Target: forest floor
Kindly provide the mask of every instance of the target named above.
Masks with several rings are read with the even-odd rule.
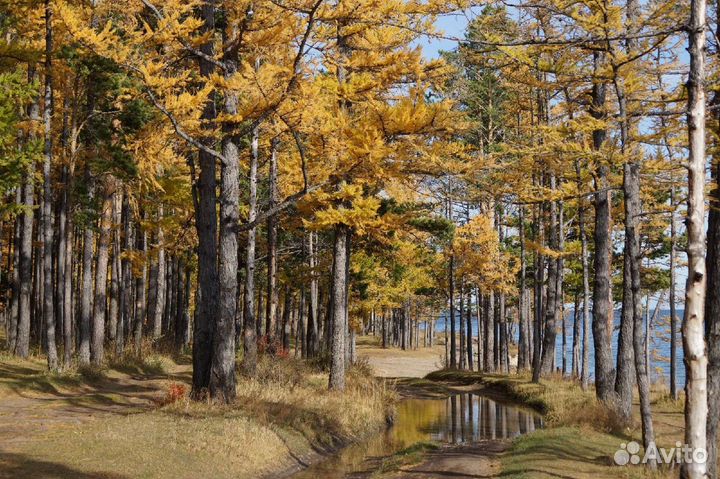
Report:
[[[327,376],[294,359],[260,360],[257,379],[238,378],[238,403],[227,408],[187,400],[191,371],[188,358],[153,357],[142,361],[127,360],[103,370],[52,374],[46,373],[44,360],[38,357],[25,360],[0,355],[0,478],[69,478],[90,479],[169,478],[175,479],[205,477],[241,479],[283,475],[302,468],[336,448],[375,433],[385,427],[394,393],[363,370],[351,370],[348,374],[348,387],[344,394],[327,392]]]
[[[525,376],[482,375],[464,372],[434,372],[441,368],[444,346],[407,351],[380,348],[374,338],[358,338],[358,353],[379,377],[385,378],[384,386],[368,377],[368,368],[350,372],[348,393],[342,395],[326,392],[327,376],[293,359],[261,363],[257,380],[239,379],[237,407],[224,408],[189,402],[185,397],[192,373],[188,358],[149,356],[143,361],[125,360],[100,372],[92,370],[62,374],[47,374],[42,357],[23,361],[0,355],[0,479],[21,477],[97,479],[227,477],[279,477],[298,470],[344,444],[366,437],[384,427],[394,390],[406,397],[439,397],[461,391],[471,391],[534,408],[544,414],[546,428],[513,440],[424,449],[388,473],[392,478],[481,478],[492,477],[571,478],[575,479],[671,477],[678,475],[665,471],[651,477],[640,468],[611,466],[611,456],[621,443],[640,438],[639,426],[618,431],[610,414],[598,407],[591,393],[585,393],[573,382],[554,378],[533,386]],[[660,391],[654,392],[653,415],[659,446],[672,445],[683,436],[682,404],[670,400]]]

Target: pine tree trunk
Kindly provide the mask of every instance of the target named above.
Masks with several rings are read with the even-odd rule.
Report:
[[[21,214],[15,217],[13,232],[12,274],[11,278],[12,284],[12,293],[9,318],[7,322],[7,335],[8,351],[12,353],[16,352],[19,312],[19,300],[21,285],[20,262],[21,236],[23,218]],[[15,193],[15,203],[19,205],[23,203],[23,187],[17,186]]]
[[[219,259],[219,279],[220,289],[218,315],[214,331],[213,350],[210,384],[210,395],[213,400],[224,403],[231,403],[236,398],[235,365],[235,320],[237,309],[238,230],[239,216],[239,170],[240,153],[237,144],[237,138],[233,136],[230,129],[223,140],[223,154],[225,161],[221,169],[220,220]],[[237,95],[227,92],[225,96],[225,113],[230,116],[237,115],[238,101]],[[237,62],[226,59],[227,70],[226,75],[233,75],[237,69]]]
[[[331,364],[329,380],[329,389],[340,391],[345,390],[345,360],[346,332],[347,286],[347,276],[346,272],[348,252],[348,227],[342,223],[335,226],[335,233],[333,255],[333,271],[331,296],[332,300],[332,332],[331,355]]]
[[[611,194],[609,190],[608,169],[607,165],[600,165],[596,174],[596,191],[594,200],[595,214],[594,245],[595,256],[593,294],[593,316],[592,323],[595,357],[595,381],[597,397],[605,402],[614,398],[615,371],[612,357],[611,336],[613,325],[613,313],[611,295],[611,258],[612,236],[611,207]],[[605,119],[606,85],[598,81],[593,84],[590,113],[595,119]],[[599,151],[604,143],[606,135],[605,128],[593,131],[593,149]],[[594,71],[597,76],[602,68],[603,53],[595,52],[594,57]]]
[[[104,357],[105,319],[107,300],[107,287],[109,248],[114,197],[114,186],[111,178],[105,178],[104,195],[100,220],[100,228],[95,273],[95,299],[93,307],[92,341],[91,346],[91,360],[94,365],[98,366],[102,364]]]
[[[473,346],[472,323],[472,314],[471,295],[470,288],[468,288],[467,300],[466,321],[466,342],[467,366],[468,370],[473,371],[474,367],[473,360]]]
[[[53,199],[51,170],[53,155],[52,121],[53,109],[53,72],[52,61],[53,39],[53,15],[52,4],[50,0],[45,0],[45,81],[43,122],[44,126],[44,144],[43,181],[42,235],[43,239],[43,309],[47,348],[47,358],[49,371],[54,371],[58,369],[58,356],[56,347],[55,328],[54,293],[55,289],[53,283],[53,210],[52,205]]]
[[[155,290],[156,290],[155,297],[152,303],[153,305],[152,315],[153,321],[153,335],[154,339],[158,339],[162,334],[162,319],[164,314],[166,299],[165,295],[166,291],[166,267],[164,241],[164,231],[162,226],[162,222],[164,214],[163,205],[161,204],[158,211],[158,220],[160,223],[158,226],[157,236],[158,252],[157,267]]]
[[[244,351],[243,368],[246,375],[254,376],[257,363],[257,348],[255,306],[254,302],[255,294],[255,272],[256,228],[252,227],[247,232],[245,288],[244,321],[243,347]],[[257,187],[258,163],[259,131],[256,127],[253,133],[249,181],[249,199],[248,222],[255,221],[257,213]]]
[[[108,322],[107,326],[108,334],[108,338],[112,341],[116,341],[117,337],[117,328],[120,311],[119,307],[120,301],[121,261],[120,263],[120,236],[119,225],[121,225],[121,208],[117,192],[114,196],[112,206],[112,221],[113,225],[111,237],[112,245],[112,255],[110,289],[110,301]]]
[[[589,300],[590,296],[589,277],[589,267],[587,237],[585,226],[585,207],[582,203],[578,210],[578,226],[581,244],[582,282],[583,280],[583,302],[582,321],[583,327],[582,350],[581,379],[581,383],[583,390],[587,390],[589,383],[589,352],[590,348],[589,344],[590,330],[590,311]],[[580,187],[580,168],[579,163],[576,163],[576,171]]]
[[[271,215],[267,221],[267,246],[268,250],[267,259],[267,294],[268,300],[266,304],[266,333],[271,339],[276,337],[277,311],[278,303],[277,276],[277,252],[278,230],[278,221],[276,215]],[[268,207],[271,208],[275,207],[278,201],[278,183],[277,142],[273,140],[269,169],[269,179],[270,199]]]
[[[450,333],[450,361],[449,365],[451,369],[457,368],[456,349],[455,313],[454,310],[454,275],[455,277],[454,268],[454,255],[451,254],[449,261],[448,284],[449,282],[449,311]]]
[[[580,333],[580,313],[579,309],[580,303],[580,299],[578,293],[575,293],[574,298],[573,316],[572,341],[572,375],[575,379],[580,377],[580,343],[579,339]]]
[[[218,315],[218,306],[219,288],[217,258],[218,245],[217,240],[218,229],[216,203],[216,158],[201,149],[198,153],[200,172],[197,185],[196,226],[198,238],[198,277],[199,289],[196,320],[194,324],[193,343],[193,378],[191,395],[195,398],[203,398],[209,386],[214,332],[214,323]],[[215,9],[213,1],[208,0],[202,3],[200,10],[203,32],[211,34],[215,32]],[[204,106],[201,118],[208,123],[216,119],[216,111],[213,94]],[[214,64],[200,57],[199,62],[200,75],[206,82],[214,73]],[[200,50],[206,55],[211,57],[215,54],[212,39],[201,45]],[[206,143],[210,144],[212,140],[207,138]]]
[[[127,190],[123,194],[121,212],[121,216],[123,228],[123,251],[125,254],[121,261],[121,278],[120,305],[120,311],[116,335],[116,353],[121,357],[125,347],[127,335],[126,332],[131,320],[131,288],[132,274],[130,258],[126,254],[130,252],[132,242],[131,213],[129,199]]]
[[[95,235],[91,224],[84,225],[83,242],[82,275],[83,280],[81,294],[81,306],[79,330],[79,361],[81,365],[86,365],[90,363],[91,357],[90,345],[91,341],[90,332],[92,313],[92,301],[94,296],[92,262],[94,254]],[[86,162],[85,171],[85,179],[88,191],[88,203],[92,203],[94,193],[89,166]],[[93,216],[88,213],[88,217]]]
[[[319,348],[318,313],[318,278],[315,269],[317,264],[316,239],[316,234],[311,231],[308,235],[308,256],[310,272],[310,291],[308,315],[308,352],[310,357],[314,357],[318,354]]]
[[[136,354],[141,354],[142,342],[142,335],[146,320],[146,295],[147,273],[147,232],[143,230],[141,223],[145,218],[145,212],[140,210],[140,220],[137,225],[136,232],[136,249],[140,258],[140,266],[141,270],[135,282],[135,316],[133,325],[134,349]]]
[[[519,229],[520,263],[520,285],[518,310],[519,316],[518,358],[518,371],[523,371],[529,368],[530,363],[529,358],[529,351],[530,347],[528,330],[529,328],[528,311],[526,307],[527,301],[526,270],[525,239],[524,214],[524,206],[520,205],[518,213]]]
[[[27,358],[29,354],[32,305],[33,264],[32,259],[35,194],[34,187],[35,163],[30,161],[26,173],[26,179],[23,188],[23,205],[24,209],[22,213],[19,270],[20,275],[19,304],[15,353],[22,358]],[[28,108],[28,116],[31,122],[39,124],[39,99],[36,97]],[[29,65],[28,70],[28,78],[29,84],[37,80],[37,73],[34,65]],[[34,141],[34,134],[30,133],[29,141]]]
[[[555,355],[555,349],[557,325],[557,290],[558,282],[557,280],[559,260],[552,257],[548,258],[547,279],[547,298],[545,308],[545,319],[544,317],[545,330],[543,338],[541,357],[538,367],[533,369],[533,382],[538,383],[541,375],[552,372],[553,363]],[[549,246],[552,250],[557,251],[559,234],[558,230],[557,211],[557,206],[554,201],[550,203],[550,228],[549,233],[550,237]],[[554,188],[554,178],[551,177],[551,188]]]

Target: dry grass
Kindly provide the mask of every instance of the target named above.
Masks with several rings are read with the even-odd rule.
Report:
[[[307,461],[319,451],[331,449],[364,437],[385,427],[395,397],[382,383],[369,376],[365,367],[349,370],[347,391],[342,393],[327,392],[327,377],[295,360],[262,358],[257,379],[238,378],[238,401],[230,407],[189,401],[182,393],[188,390],[181,382],[155,381],[156,387],[165,387],[154,392],[162,406],[147,406],[142,409],[116,409],[111,413],[101,407],[87,411],[92,414],[81,421],[61,421],[41,429],[34,428],[25,440],[3,445],[0,455],[0,477],[25,477],[102,478],[107,477],[146,478],[254,478],[287,469]],[[157,371],[157,361],[131,359],[104,372],[102,382],[115,376]],[[85,387],[77,374],[72,378],[79,384],[56,389],[54,394],[60,397],[69,389]]]
[[[428,375],[426,379],[468,385],[479,385],[490,391],[532,408],[544,414],[546,429],[518,438],[513,445],[512,450],[503,459],[503,476],[536,478],[551,477],[595,478],[663,478],[676,477],[677,472],[664,469],[654,473],[639,467],[615,467],[610,459],[621,443],[631,440],[641,442],[641,435],[638,404],[634,405],[635,422],[630,427],[624,426],[613,411],[595,398],[594,390],[583,391],[577,382],[556,376],[545,378],[538,384],[532,383],[529,375],[510,376],[485,374],[474,372],[443,370]],[[667,446],[671,447],[683,436],[683,400],[675,401],[660,387],[652,390],[653,397],[652,408],[657,443],[660,447]]]

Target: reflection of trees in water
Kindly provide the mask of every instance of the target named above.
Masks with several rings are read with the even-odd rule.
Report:
[[[294,477],[300,479],[323,477],[329,479],[342,479],[355,472],[372,470],[380,458],[385,457],[414,444],[432,440],[453,443],[471,442],[486,439],[510,438],[533,431],[542,424],[540,417],[534,413],[499,403],[473,393],[462,393],[443,399],[434,400],[422,399],[408,399],[400,402],[397,407],[396,419],[392,428],[362,443],[343,449],[340,454],[326,461],[312,466]]]
[[[452,443],[470,442],[485,439],[500,439],[511,438],[534,431],[537,427],[541,426],[541,419],[534,413],[496,402],[487,398],[469,393],[464,393],[449,397],[445,401],[444,416],[438,417],[434,420],[429,430],[432,439]]]

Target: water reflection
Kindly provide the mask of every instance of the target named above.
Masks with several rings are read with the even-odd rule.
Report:
[[[458,444],[485,440],[513,438],[533,431],[542,426],[542,418],[534,412],[510,405],[500,403],[479,395],[470,393],[462,393],[443,399],[405,399],[398,405],[395,423],[393,427],[365,442],[348,447],[338,454],[293,476],[295,479],[318,478],[338,479],[348,477],[360,477],[376,468],[380,459],[419,442],[435,441]]]

